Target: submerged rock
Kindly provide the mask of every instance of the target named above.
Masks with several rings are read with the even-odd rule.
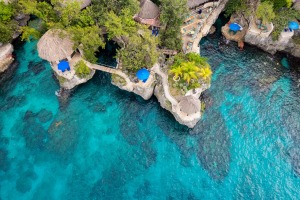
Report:
[[[4,172],[8,171],[10,164],[9,166],[8,156],[8,152],[6,150],[2,149],[0,149],[0,171],[4,171]]]

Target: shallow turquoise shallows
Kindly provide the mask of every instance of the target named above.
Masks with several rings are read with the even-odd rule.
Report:
[[[12,78],[0,85],[0,200],[32,199],[37,200],[61,199],[66,200],[102,199],[220,199],[299,199],[300,195],[300,169],[300,89],[293,69],[286,69],[280,65],[281,58],[274,57],[255,48],[246,46],[244,51],[239,51],[235,44],[226,45],[215,35],[202,40],[201,55],[208,57],[213,70],[212,87],[202,95],[207,106],[203,118],[193,130],[178,124],[170,113],[161,108],[155,98],[145,101],[135,95],[122,91],[111,85],[109,75],[97,72],[92,80],[73,91],[69,98],[58,99],[55,93],[59,86],[48,63],[39,59],[36,50],[36,42],[28,42],[18,48],[16,52],[20,64]]]

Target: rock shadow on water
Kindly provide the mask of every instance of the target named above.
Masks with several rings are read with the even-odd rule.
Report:
[[[29,62],[28,69],[35,75],[37,75],[44,71],[46,69],[45,65],[47,64],[47,61],[43,61],[45,60],[42,61],[37,63],[32,61]]]
[[[203,167],[209,174],[214,180],[222,181],[229,173],[230,157],[230,145],[231,147],[230,137],[227,128],[223,119],[218,113],[214,113],[210,111],[207,115],[209,119],[206,119],[204,123],[202,120],[197,126],[197,130],[201,131],[196,135],[198,136],[197,157]],[[217,123],[218,126],[211,124],[206,123]]]
[[[8,152],[4,149],[0,148],[0,171],[7,172],[9,170],[10,166],[10,164],[8,156]]]
[[[19,177],[16,181],[16,189],[21,193],[25,193],[31,190],[32,186],[32,182],[37,179],[37,176],[35,172],[31,170],[28,170],[23,173],[19,175]]]
[[[12,95],[14,96],[10,96],[5,99],[3,103],[0,104],[0,111],[6,111],[12,108],[19,107],[25,104],[26,102],[26,96],[18,96]]]

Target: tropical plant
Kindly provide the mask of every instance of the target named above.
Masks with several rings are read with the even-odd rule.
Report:
[[[272,2],[268,1],[267,1],[260,3],[260,4],[257,8],[256,13],[256,17],[262,20],[262,24],[266,25],[268,23],[275,18],[275,14],[273,10],[273,6]]]
[[[78,77],[82,78],[86,78],[90,73],[91,71],[89,67],[85,64],[83,60],[80,60],[79,62],[75,64],[74,69],[75,69],[75,73]]]
[[[169,71],[169,73],[174,75],[174,78],[172,79],[176,80],[180,79],[180,78],[182,75],[182,71],[183,71],[181,67],[180,66],[176,66],[178,67],[175,67]]]
[[[179,84],[175,84],[179,86],[183,83],[184,83],[188,89],[193,89],[199,87],[200,87],[200,83],[205,82],[209,82],[211,78],[212,72],[206,58],[200,56],[199,54],[195,53],[190,53],[186,54],[180,53],[174,57],[174,62],[169,71],[169,75],[173,75],[173,79],[174,81],[178,81],[180,80]]]
[[[211,78],[212,74],[212,72],[210,68],[208,67],[204,67],[206,68],[201,68],[200,71],[199,75],[205,80],[207,80]]]

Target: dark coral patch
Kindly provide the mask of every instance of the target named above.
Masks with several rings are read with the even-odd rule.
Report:
[[[8,171],[10,165],[9,163],[8,156],[8,152],[6,150],[2,149],[0,149],[0,170],[5,172]]]

